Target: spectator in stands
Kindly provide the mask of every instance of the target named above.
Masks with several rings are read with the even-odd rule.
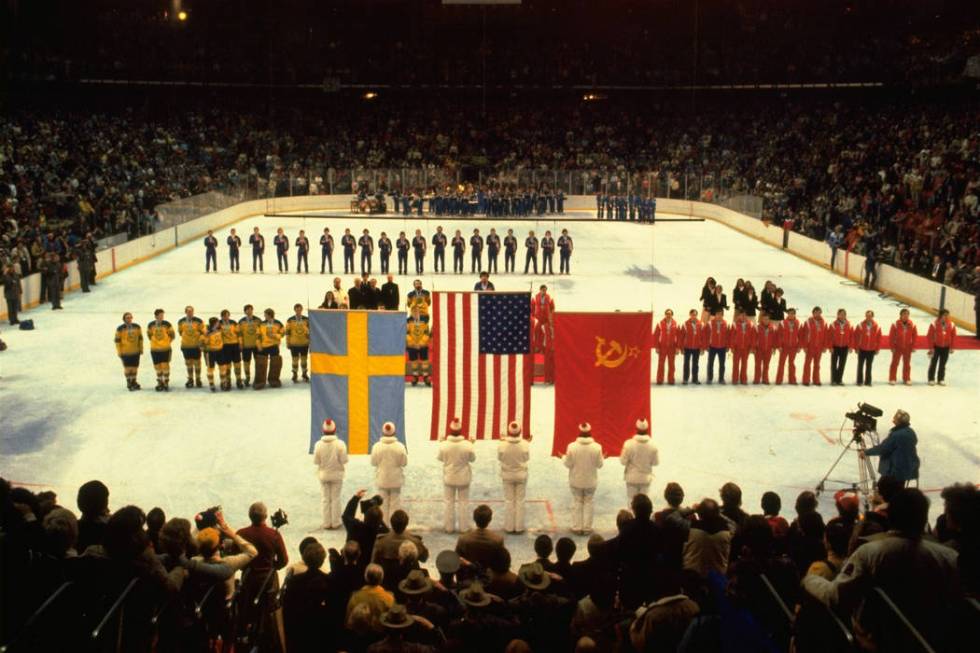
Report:
[[[328,621],[327,607],[334,598],[329,576],[321,570],[326,558],[326,553],[322,545],[315,540],[306,545],[302,551],[302,557],[307,571],[292,575],[286,582],[282,600],[284,627],[288,651],[308,652],[330,650],[334,645],[335,631],[322,627]]]
[[[81,515],[78,521],[79,530],[78,543],[78,550],[83,553],[88,546],[102,544],[105,530],[110,515],[108,506],[109,490],[103,483],[97,480],[84,483],[79,489],[77,495],[77,505],[80,511]]]
[[[382,587],[384,572],[380,566],[372,563],[365,568],[364,575],[364,585],[358,590],[352,594],[347,605],[347,615],[346,624],[349,629],[356,623],[356,617],[353,621],[351,616],[358,612],[359,606],[367,606],[370,628],[376,632],[381,632],[380,616],[394,604],[394,595]]]
[[[422,538],[408,531],[409,515],[403,510],[396,510],[390,517],[391,532],[380,535],[376,538],[372,555],[372,561],[384,567],[399,558],[399,548],[403,542],[409,541],[414,544],[418,553],[417,558],[419,562],[427,562],[429,555],[428,550],[422,542]]]
[[[504,600],[508,601],[520,595],[523,590],[521,583],[516,574],[511,569],[512,560],[510,552],[505,548],[501,548],[495,552],[489,567],[489,580],[485,586],[487,592]]]
[[[683,551],[683,561],[684,569],[705,577],[712,571],[725,575],[728,566],[732,536],[731,523],[722,516],[717,502],[706,497],[694,508],[698,519],[692,523]]]
[[[493,514],[491,508],[484,504],[480,504],[473,512],[475,528],[460,535],[457,541],[455,549],[465,564],[474,565],[480,568],[488,569],[504,547],[504,538],[500,533],[489,529]]]
[[[742,497],[742,492],[739,486],[732,482],[728,482],[723,485],[719,492],[722,500],[721,514],[731,525],[730,529],[734,532],[743,525],[748,516],[746,512],[741,509]]]
[[[535,562],[541,564],[544,569],[549,572],[555,572],[555,563],[549,560],[554,550],[553,542],[550,536],[545,533],[536,537],[534,543],[534,549],[536,556]]]
[[[348,541],[354,540],[359,544],[360,560],[361,569],[367,566],[373,558],[374,547],[379,536],[388,532],[388,528],[383,522],[383,513],[376,501],[372,500],[367,508],[362,504],[362,510],[364,514],[363,521],[357,518],[356,513],[358,505],[366,491],[361,489],[351,497],[345,508],[342,518]]]
[[[780,550],[783,540],[789,535],[789,525],[785,518],[780,516],[781,506],[781,500],[778,494],[772,491],[768,491],[763,494],[761,501],[761,507],[765,518],[769,524],[774,536],[776,550]]]

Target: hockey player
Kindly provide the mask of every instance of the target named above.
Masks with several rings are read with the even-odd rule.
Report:
[[[421,319],[421,314],[419,306],[412,306],[411,314],[407,321],[406,332],[406,347],[408,354],[410,371],[413,386],[417,386],[421,375],[426,385],[431,387],[431,381],[429,373],[429,346],[430,334],[428,322]]]
[[[413,309],[418,308],[421,321],[428,322],[429,312],[429,308],[431,304],[431,296],[428,290],[423,289],[423,285],[421,279],[416,279],[413,283],[413,290],[408,293],[407,298],[407,310],[411,313]]]
[[[383,499],[382,509],[385,517],[390,518],[391,514],[400,509],[400,496],[404,481],[404,469],[407,464],[407,452],[405,446],[397,440],[395,425],[391,422],[385,422],[382,428],[381,438],[374,444],[371,450],[371,464],[375,469],[375,483],[378,493]]]
[[[445,251],[447,244],[447,238],[443,231],[441,226],[437,226],[436,232],[432,238],[432,243],[434,251],[434,271],[445,273]],[[417,249],[416,256],[418,256]]]
[[[476,273],[482,269],[482,254],[484,243],[484,239],[480,234],[478,229],[474,229],[473,234],[470,239],[471,259],[471,273]]]
[[[908,309],[901,309],[899,319],[891,326],[889,336],[889,344],[892,354],[889,372],[889,385],[895,385],[896,383],[899,360],[902,364],[902,377],[904,385],[911,385],[910,373],[911,369],[910,359],[915,347],[917,336],[917,327],[910,319],[910,313]]]
[[[748,376],[748,357],[755,345],[755,327],[747,318],[744,312],[736,309],[733,323],[730,328],[729,343],[732,353],[733,362],[732,367],[732,383],[746,385]]]
[[[590,534],[592,529],[594,496],[598,483],[598,469],[603,466],[602,447],[591,437],[591,426],[587,423],[580,423],[578,438],[568,445],[563,461],[564,466],[569,470],[569,484],[572,496],[572,532],[576,534]]]
[[[544,383],[554,383],[555,354],[554,349],[554,321],[555,305],[554,301],[548,293],[546,285],[540,285],[539,293],[532,298],[532,351],[544,354]]]
[[[415,234],[411,242],[414,255],[416,274],[424,274],[424,260],[427,247],[427,242],[420,229],[416,229]]]
[[[664,318],[656,326],[653,337],[654,345],[658,355],[657,373],[656,380],[657,385],[662,385],[664,381],[664,369],[666,362],[668,385],[675,385],[675,358],[678,352],[680,334],[678,326],[673,317],[672,309],[666,309]]]
[[[956,335],[956,327],[949,318],[949,311],[943,308],[939,313],[937,320],[931,324],[927,333],[927,339],[929,343],[930,349],[927,355],[931,358],[928,370],[928,382],[931,387],[938,381],[939,386],[945,386],[945,369],[948,358],[953,352],[953,348]]]
[[[141,329],[138,324],[133,323],[133,315],[127,311],[122,317],[124,323],[117,328],[115,334],[115,343],[117,354],[121,359],[129,391],[140,390],[140,386],[137,381],[140,358],[143,352],[143,337]]]
[[[372,258],[374,247],[374,239],[369,235],[369,230],[365,228],[362,232],[362,236],[358,239],[358,244],[361,250],[360,264],[361,274],[371,274]]]
[[[341,515],[343,508],[340,497],[345,473],[345,467],[348,461],[348,453],[346,443],[336,437],[336,423],[331,419],[325,419],[322,424],[322,438],[314,445],[313,462],[317,469],[317,474],[321,487],[321,510],[322,520],[321,529],[335,529],[341,526]]]
[[[202,348],[204,352],[207,366],[207,375],[211,392],[216,392],[214,373],[215,367],[219,367],[222,375],[222,387],[224,375],[222,370],[222,359],[223,341],[220,320],[216,317],[211,317],[208,322],[208,326],[204,339]]]
[[[398,238],[395,243],[395,247],[397,251],[398,270],[398,274],[403,275],[401,274],[407,275],[408,265],[408,252],[411,247],[410,241],[407,238],[404,231],[401,231]],[[424,245],[424,238],[423,240],[423,247]]]
[[[218,246],[218,242],[212,231],[208,230],[204,240],[204,244],[206,251],[206,273],[211,271],[212,266],[215,272],[217,272],[217,266],[216,251]]]
[[[719,384],[724,385],[725,367],[730,335],[729,325],[723,318],[723,309],[718,308],[706,326],[707,334],[708,358],[707,385],[713,383],[714,361],[717,357],[719,363]]]
[[[453,249],[453,265],[454,273],[459,274],[463,273],[463,267],[464,255],[466,247],[466,241],[461,235],[461,230],[456,230],[451,242],[451,245]]]
[[[251,386],[251,363],[254,355],[256,354],[259,340],[259,327],[262,321],[254,315],[254,308],[250,303],[243,307],[244,316],[238,322],[239,343],[242,362],[244,369],[244,386]]]
[[[287,346],[291,354],[292,364],[292,383],[299,383],[298,374],[301,365],[302,370],[302,378],[303,382],[309,382],[308,369],[308,356],[310,340],[310,329],[308,316],[303,315],[303,305],[296,303],[294,307],[294,315],[287,319],[285,331]]]
[[[546,230],[544,235],[540,242],[542,254],[542,274],[554,274],[553,267],[553,258],[555,250],[555,242],[550,230]]]
[[[533,231],[530,231],[525,241],[526,254],[524,274],[528,274],[529,268],[533,263],[534,274],[538,274],[537,254],[539,246],[539,242]]]
[[[497,452],[504,492],[504,530],[509,533],[520,533],[525,531],[525,499],[528,474],[529,442],[522,437],[522,430],[519,422],[513,421],[508,424],[506,434],[501,437]]]
[[[658,449],[653,445],[649,432],[649,424],[647,420],[641,418],[636,421],[636,434],[624,443],[619,460],[624,467],[624,475],[627,491],[627,506],[636,494],[643,494],[649,496],[649,488],[653,478],[652,467],[659,465]]]
[[[229,250],[229,260],[230,270],[236,273],[240,271],[240,250],[242,243],[241,238],[237,235],[236,230],[232,228],[229,235],[226,240]]]
[[[295,245],[297,250],[297,267],[296,271],[298,274],[302,270],[303,272],[308,274],[308,257],[310,246],[309,240],[305,235],[305,231],[300,229],[298,236],[295,241]]]
[[[350,229],[346,229],[341,239],[341,244],[343,249],[344,263],[344,270],[345,274],[353,274],[355,271],[354,258],[354,254],[356,247],[356,240],[350,232]]]
[[[273,243],[276,249],[278,268],[280,273],[288,273],[288,257],[287,253],[289,249],[289,240],[282,228],[277,228],[277,234],[274,238]]]
[[[567,229],[562,229],[561,235],[558,239],[557,244],[559,250],[560,260],[560,274],[570,274],[570,260],[574,245],[572,238],[569,235]]]
[[[804,349],[805,357],[802,382],[803,386],[809,386],[812,377],[814,385],[820,386],[820,360],[823,353],[830,347],[831,339],[828,326],[822,317],[822,311],[820,307],[815,307],[810,318],[804,323],[800,331],[800,342]]]
[[[275,318],[274,309],[268,308],[264,311],[265,320],[259,325],[259,345],[256,355],[256,370],[255,381],[253,386],[255,390],[262,390],[268,382],[269,387],[277,388],[281,386],[279,378],[282,365],[282,359],[279,352],[279,348],[283,332],[283,324]]]
[[[788,362],[788,384],[797,385],[795,362],[796,356],[802,344],[801,335],[802,327],[797,318],[795,308],[791,308],[786,311],[785,317],[780,323],[778,332],[779,360],[775,384],[781,386],[784,376],[784,367]]]
[[[684,323],[680,336],[680,343],[684,350],[683,379],[682,383],[686,385],[690,382],[695,385],[700,385],[699,378],[699,359],[707,347],[707,327],[700,321],[697,309],[690,309],[688,320]]]
[[[252,256],[253,274],[257,271],[264,272],[263,262],[265,241],[258,227],[253,228],[253,234],[249,236],[249,243],[252,249]]]
[[[853,346],[853,328],[848,320],[844,309],[838,309],[836,320],[829,325],[830,344],[832,348],[831,357],[831,385],[844,385],[843,378],[848,352]]]
[[[437,460],[443,464],[443,475],[445,504],[444,511],[444,529],[448,533],[467,531],[467,504],[472,476],[471,464],[475,459],[474,443],[463,436],[461,422],[457,417],[449,424],[449,434],[440,442]]]
[[[857,351],[858,359],[858,366],[856,384],[870,386],[872,381],[872,367],[874,358],[880,350],[882,333],[880,328],[874,320],[874,311],[867,310],[863,321],[853,328],[853,349]]]
[[[219,359],[222,391],[231,391],[231,370],[234,368],[238,389],[244,388],[241,376],[241,364],[240,337],[238,331],[238,323],[231,319],[229,310],[225,309],[220,312],[220,325],[223,341],[223,345]]]
[[[169,391],[170,364],[172,353],[171,343],[176,336],[172,325],[164,319],[164,309],[155,309],[154,314],[154,320],[147,325],[147,337],[150,341],[152,362],[157,376],[157,381],[156,391]]]
[[[380,265],[381,274],[388,274],[390,266],[390,258],[393,248],[392,242],[390,241],[385,232],[381,232],[378,242]]]
[[[486,238],[486,242],[488,257],[488,262],[487,271],[493,274],[498,274],[498,258],[501,246],[501,240],[494,228],[491,228],[489,233]]]
[[[508,229],[504,241],[505,273],[514,273],[515,269],[516,253],[518,244],[512,229]]]
[[[761,312],[759,316],[759,323],[756,327],[755,334],[754,357],[755,368],[753,378],[753,384],[761,384],[770,385],[769,368],[773,352],[778,344],[778,328],[771,322],[768,313]]]
[[[196,387],[202,387],[201,372],[201,349],[205,332],[205,326],[202,320],[194,315],[194,306],[185,306],[185,316],[178,321],[178,330],[181,340],[180,345],[186,368],[187,374],[186,388],[193,388],[196,382]]]
[[[331,274],[333,273],[332,260],[332,256],[334,248],[334,240],[328,228],[324,228],[323,234],[320,239],[321,251],[321,274],[324,274],[328,267]]]

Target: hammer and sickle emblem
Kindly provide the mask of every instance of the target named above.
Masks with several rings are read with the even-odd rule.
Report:
[[[637,357],[640,350],[636,347],[625,347],[617,341],[613,340],[606,347],[607,339],[596,336],[595,361],[595,367],[601,366],[609,368],[614,368],[618,367],[624,363],[628,357]]]

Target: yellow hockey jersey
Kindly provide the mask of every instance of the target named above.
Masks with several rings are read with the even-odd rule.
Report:
[[[285,332],[288,346],[299,347],[308,346],[310,342],[309,336],[310,330],[308,316],[297,316],[295,315],[288,318],[285,328]]]
[[[258,346],[259,332],[259,328],[262,321],[260,318],[253,316],[250,318],[246,316],[240,319],[238,323],[239,342],[242,349],[253,349]]]
[[[205,333],[205,326],[202,319],[196,316],[189,319],[187,317],[181,318],[178,322],[178,332],[181,338],[181,347],[190,349],[201,347],[203,338]]]
[[[230,320],[226,322],[223,319],[219,324],[222,334],[224,344],[233,345],[238,345],[239,341],[238,324],[234,321]]]
[[[171,349],[171,343],[176,337],[172,325],[166,320],[160,322],[154,321],[147,324],[147,338],[150,340],[151,350],[156,351],[166,351]]]
[[[413,320],[409,319],[407,322],[406,333],[406,347],[412,349],[417,349],[427,347],[429,343],[430,335],[429,326],[427,322]]]
[[[259,327],[259,343],[261,348],[266,349],[279,347],[283,333],[283,325],[278,319],[270,321],[263,321]]]
[[[219,328],[210,331],[205,335],[202,347],[205,351],[216,352],[221,351],[224,345],[224,340],[222,330]]]
[[[121,356],[128,355],[143,354],[143,337],[141,329],[139,325],[134,323],[128,325],[124,323],[117,328],[115,335],[115,342],[117,354]]]
[[[407,300],[407,310],[410,315],[414,308],[418,308],[421,316],[427,317],[429,313],[429,309],[431,302],[431,294],[426,290],[418,291],[414,289],[408,293]]]

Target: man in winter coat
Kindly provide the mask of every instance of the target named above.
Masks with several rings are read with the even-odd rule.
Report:
[[[909,319],[910,313],[908,309],[901,309],[900,318],[891,326],[889,334],[889,344],[892,354],[889,372],[889,385],[896,385],[898,364],[901,360],[903,383],[907,385],[911,385],[910,373],[911,369],[910,359],[915,347],[917,336],[917,329],[914,323]]]
[[[732,372],[732,383],[745,385],[748,381],[748,357],[755,344],[755,328],[742,311],[736,311],[734,321],[730,328],[729,339],[733,359]]]
[[[443,464],[443,475],[445,504],[444,513],[444,529],[449,533],[465,530],[467,523],[466,510],[472,474],[471,463],[475,460],[474,443],[462,435],[462,422],[457,418],[450,423],[448,436],[440,442],[437,460]]]
[[[788,384],[797,385],[796,375],[795,358],[801,346],[801,325],[797,318],[795,309],[789,309],[784,320],[780,324],[778,334],[778,340],[780,353],[775,385],[781,385],[783,381],[784,368],[788,361]]]
[[[871,386],[872,366],[875,355],[880,351],[881,343],[881,330],[874,319],[874,311],[868,310],[865,314],[865,320],[854,327],[853,332],[853,347],[858,353],[858,367],[856,385]]]
[[[754,356],[755,368],[754,366],[753,384],[761,383],[769,385],[769,368],[772,355],[778,343],[778,328],[770,322],[769,314],[762,312],[759,317],[759,323],[756,328],[755,333]]]
[[[407,454],[405,446],[395,438],[396,432],[395,425],[391,422],[385,422],[382,428],[382,437],[373,446],[371,452],[371,463],[375,470],[375,482],[377,490],[383,500],[382,509],[385,516],[389,518],[396,511],[400,509],[400,495],[404,480],[404,468],[407,464]]]
[[[636,434],[624,443],[619,460],[624,467],[624,475],[627,491],[627,503],[631,502],[634,496],[638,494],[649,495],[649,488],[653,478],[652,467],[659,464],[658,451],[651,441],[648,420],[640,418],[636,422]]]
[[[844,309],[838,309],[836,320],[829,325],[830,344],[832,349],[831,358],[831,385],[843,385],[843,376],[849,349],[853,347],[853,330]]]
[[[698,386],[699,357],[705,352],[707,331],[705,325],[699,320],[697,309],[692,309],[689,313],[689,319],[684,323],[679,336],[679,344],[684,348],[683,384],[687,385],[689,381]]]
[[[335,529],[341,526],[341,517],[342,509],[340,497],[348,456],[346,444],[336,437],[336,423],[331,419],[325,419],[322,425],[322,438],[314,447],[313,464],[317,466],[317,472],[321,487],[322,496],[321,500],[322,528],[327,529]]]
[[[805,356],[802,383],[805,387],[810,385],[812,374],[813,384],[817,386],[821,385],[820,380],[820,362],[822,354],[830,347],[831,340],[828,326],[822,316],[822,311],[820,307],[815,307],[810,318],[803,325],[800,332],[800,340],[805,352]]]
[[[953,347],[956,336],[956,327],[949,318],[949,310],[943,309],[934,323],[930,325],[927,336],[930,347],[929,355],[931,358],[928,370],[928,385],[935,385],[937,379],[940,386],[945,386],[945,368],[949,355],[953,353]]]
[[[579,427],[578,439],[568,445],[564,459],[564,465],[569,471],[569,483],[572,495],[572,532],[576,534],[586,534],[592,531],[594,493],[598,484],[598,470],[603,464],[602,447],[591,437],[591,425],[583,422]]]
[[[664,319],[659,322],[654,331],[654,346],[658,355],[657,378],[657,385],[662,385],[664,381],[664,373],[665,361],[667,365],[667,377],[669,385],[674,385],[675,379],[675,358],[678,352],[680,334],[678,326],[673,317],[673,311],[669,308],[665,313]]]
[[[528,474],[529,442],[522,437],[522,430],[519,422],[513,420],[508,426],[507,434],[498,443],[498,460],[500,464],[500,473],[504,488],[505,509],[504,513],[504,531],[511,533],[517,533],[525,531],[525,496]]]
[[[919,458],[917,454],[917,435],[910,426],[910,415],[902,410],[898,410],[893,417],[893,427],[879,445],[869,448],[858,454],[862,456],[880,456],[878,471],[882,476],[888,475],[905,482],[918,479],[919,473]]]

